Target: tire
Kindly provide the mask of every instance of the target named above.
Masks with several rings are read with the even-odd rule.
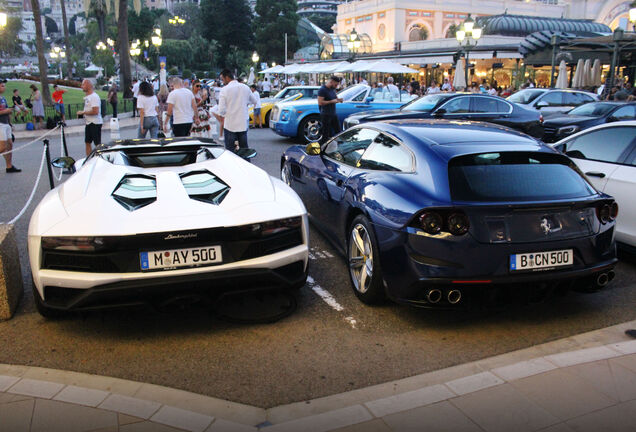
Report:
[[[266,128],[269,128],[269,124],[271,111],[272,110],[268,111],[264,119],[264,124],[262,125]]]
[[[362,302],[370,305],[383,303],[386,299],[386,295],[383,286],[383,281],[377,241],[370,221],[364,215],[359,215],[354,218],[349,228],[347,239],[347,258],[348,262],[350,279],[354,293]]]
[[[38,313],[43,317],[47,319],[54,320],[63,318],[68,315],[66,312],[48,307],[44,304],[33,281],[31,286],[35,305]]]
[[[302,143],[307,144],[314,142],[320,142],[322,138],[321,126],[320,117],[313,115],[304,118],[301,122],[299,126],[298,133],[298,138]]]

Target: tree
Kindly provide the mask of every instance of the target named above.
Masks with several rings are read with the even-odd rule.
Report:
[[[51,94],[48,85],[47,72],[48,68],[44,53],[44,40],[41,22],[41,17],[39,4],[39,0],[30,0],[32,9],[36,33],[36,45],[38,58],[40,81],[42,87],[41,92],[44,104],[51,105],[52,103]]]
[[[331,14],[309,14],[306,18],[327,33],[333,33],[332,27],[336,22],[336,16]]]
[[[200,8],[201,19],[205,24],[202,30],[202,36],[208,40],[216,40],[219,44],[219,52],[218,57],[219,63],[223,63],[231,50],[230,46],[234,46],[240,50],[249,51],[253,49],[254,37],[252,30],[252,13],[247,0],[202,0]],[[290,0],[280,0],[286,2]]]
[[[118,15],[117,19],[118,23],[118,36],[119,48],[120,70],[122,78],[122,85],[124,98],[132,98],[132,93],[131,89],[132,81],[131,65],[129,51],[128,18],[128,0],[118,0]],[[139,0],[135,0],[135,6],[137,9],[137,4]]]
[[[183,25],[174,26],[167,21],[173,16],[171,15],[163,15],[160,19],[160,26],[162,30],[162,34],[169,39],[189,39],[195,31],[202,35],[204,30],[203,22],[201,18],[201,9],[196,3],[188,2],[181,3],[175,4],[173,10],[174,15],[178,16],[187,22]]]
[[[297,8],[297,4],[296,0],[257,0],[255,11],[258,15],[255,21],[256,35],[256,49],[262,59],[266,61],[274,61],[280,64],[284,63],[285,57],[285,48],[284,35],[287,34],[288,44],[288,53],[287,58],[293,57],[288,54],[295,52],[299,47],[296,28],[299,18],[296,12]]]
[[[7,26],[0,30],[0,51],[7,54],[12,57],[15,57],[23,53],[21,42],[18,35],[22,28],[22,21],[20,17],[9,16],[7,22]]]
[[[154,22],[154,17],[149,8],[142,8],[139,14],[132,13],[128,14],[128,18],[127,23],[128,23],[129,35],[131,40],[139,39],[140,41],[149,40],[153,30]]]
[[[99,30],[100,40],[105,40],[105,19],[106,15],[110,8],[110,0],[85,0],[85,9],[86,13],[91,12],[94,14],[97,21]]]
[[[66,51],[67,58],[70,58],[70,53],[71,47],[70,43],[69,30],[67,19],[66,11],[65,0],[60,0],[61,9],[62,13],[63,28]],[[69,63],[67,63],[67,78],[70,79],[72,78],[72,69]]]
[[[446,35],[444,36],[447,38],[455,38],[457,30],[459,30],[459,26],[455,24],[452,24],[447,31]]]
[[[164,39],[160,49],[160,55],[166,56],[168,64],[177,66],[182,69],[191,65],[191,63],[194,59],[192,47],[188,41],[172,39]]]

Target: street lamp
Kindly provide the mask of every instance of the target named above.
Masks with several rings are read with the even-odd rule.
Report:
[[[65,58],[66,54],[64,50],[58,46],[54,46],[51,50],[50,55],[52,59],[56,59],[56,60],[58,64],[60,80],[63,76],[62,73],[62,68],[61,63],[63,58]]]
[[[105,45],[103,41],[99,41],[96,45],[96,49],[102,51],[107,49],[106,43]]]
[[[456,32],[456,38],[461,48],[464,52],[466,65],[465,70],[465,76],[466,84],[468,87],[468,72],[469,64],[468,59],[470,50],[476,46],[482,33],[482,29],[476,26],[474,19],[469,15]]]
[[[6,27],[7,25],[8,17],[7,13],[4,12],[0,12],[0,27]]]
[[[551,66],[550,87],[554,89],[555,85],[554,78],[555,74],[556,60],[556,56],[557,46],[559,45],[560,41],[560,36],[557,34],[552,34],[551,38],[552,52]]]
[[[254,51],[251,58],[254,63],[256,63],[258,62],[260,57],[259,56],[257,52],[255,51]]]
[[[169,24],[177,26],[180,25],[182,25],[186,23],[186,20],[176,15],[168,20]]]
[[[636,7],[634,7],[629,10],[629,20],[632,24],[634,28],[635,32],[636,30]]]
[[[138,39],[135,41],[131,42],[130,55],[133,57],[137,57],[141,54],[140,42]],[[138,80],[138,70],[137,72],[138,57],[135,61],[135,75]]]
[[[361,43],[359,35],[354,28],[350,33],[349,36],[349,40],[347,41],[347,45],[348,49],[352,54],[352,59],[355,58],[356,51],[360,48],[361,44]]]
[[[154,46],[158,47],[162,45],[161,29],[157,27],[153,29],[153,33],[151,37],[151,41]]]

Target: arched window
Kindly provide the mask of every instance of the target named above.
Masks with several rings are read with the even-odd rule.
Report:
[[[408,35],[408,40],[411,41],[415,41],[426,40],[429,36],[427,28],[424,25],[420,24],[416,24],[411,27],[411,29]]]

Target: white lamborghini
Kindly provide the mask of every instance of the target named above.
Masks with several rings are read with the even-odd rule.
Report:
[[[181,297],[210,298],[232,290],[254,290],[278,287],[293,289],[303,286],[307,276],[308,248],[307,212],[301,200],[286,184],[211,140],[200,138],[173,138],[158,140],[124,140],[100,147],[84,160],[75,163],[71,158],[59,158],[52,163],[58,167],[74,166],[79,169],[62,184],[46,194],[33,213],[28,230],[28,247],[34,285],[33,294],[38,311],[44,316],[52,317],[69,310],[83,310],[149,303],[163,303]]]

